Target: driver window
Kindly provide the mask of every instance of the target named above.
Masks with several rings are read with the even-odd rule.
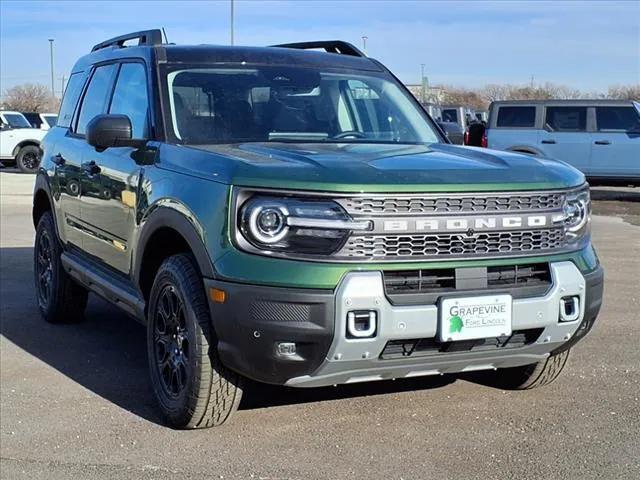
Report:
[[[123,114],[128,116],[131,122],[133,138],[144,139],[148,137],[148,100],[145,69],[141,63],[124,63],[121,67],[118,76],[110,108],[109,113],[114,114]]]

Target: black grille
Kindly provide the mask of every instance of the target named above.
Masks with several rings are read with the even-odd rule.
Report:
[[[290,303],[266,301],[256,301],[251,303],[250,308],[250,315],[253,320],[262,321],[304,322],[310,321],[312,304]]]
[[[394,304],[410,303],[435,304],[440,295],[453,294],[459,292],[498,290],[511,294],[513,298],[523,298],[544,295],[550,288],[552,284],[552,277],[548,262],[539,264],[498,266],[474,269],[477,277],[469,280],[468,276],[463,276],[465,280],[464,287],[457,283],[457,278],[464,269],[424,269],[393,271],[384,271],[383,275],[386,294]]]
[[[451,342],[440,342],[433,338],[389,341],[380,355],[380,359],[393,359],[397,358],[435,356],[453,353],[500,350],[518,348],[534,343],[540,336],[543,330],[542,328],[535,329],[517,330],[508,336]]]
[[[494,232],[478,233],[472,236],[467,236],[463,234],[423,234],[401,235],[360,235],[350,237],[338,255],[343,257],[354,258],[399,259],[404,258],[421,259],[435,258],[445,256],[449,258],[484,255],[518,254],[556,249],[565,247],[565,234],[563,228],[546,229],[506,232]]]

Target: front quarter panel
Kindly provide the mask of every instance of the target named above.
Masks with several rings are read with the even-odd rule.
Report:
[[[143,255],[144,242],[156,228],[164,226],[178,230],[191,246],[205,275],[212,273],[212,265],[228,247],[227,224],[227,216],[230,186],[207,179],[163,168],[162,163],[144,168],[143,177],[141,182],[136,217],[136,230],[134,268],[140,261],[139,255]],[[168,211],[173,219],[166,217],[161,223],[154,219],[159,213]],[[208,261],[208,268],[203,264]]]

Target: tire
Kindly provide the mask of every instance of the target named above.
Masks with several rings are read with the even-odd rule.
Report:
[[[481,375],[483,382],[492,386],[508,390],[526,390],[541,387],[552,383],[560,374],[566,365],[569,355],[570,349],[554,355],[550,356],[546,360],[532,364],[518,367],[500,369],[492,372],[483,372]]]
[[[61,262],[62,249],[58,239],[53,218],[51,212],[47,211],[40,218],[36,231],[34,251],[34,276],[38,306],[42,316],[49,323],[77,323],[83,319],[88,297],[88,291],[77,283],[65,272]]]
[[[162,415],[170,426],[181,429],[195,429],[221,425],[229,420],[238,407],[242,394],[241,377],[223,366],[218,356],[215,335],[212,328],[208,305],[201,277],[192,256],[188,254],[179,254],[167,258],[158,269],[151,291],[148,311],[147,334],[148,356],[151,381]]]
[[[16,157],[16,162],[19,169],[24,173],[34,173],[38,170],[41,160],[40,151],[39,147],[32,145],[28,145],[21,148],[18,153]]]

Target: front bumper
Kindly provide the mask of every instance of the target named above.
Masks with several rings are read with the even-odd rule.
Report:
[[[516,348],[499,348],[430,354],[397,358],[380,358],[389,342],[416,339],[432,339],[437,336],[438,304],[402,306],[392,305],[385,294],[382,275],[379,271],[353,272],[346,274],[335,291],[253,286],[205,279],[207,291],[214,288],[226,291],[226,301],[222,303],[210,302],[213,325],[218,338],[218,348],[221,359],[226,366],[256,381],[299,387],[311,387],[367,381],[510,367],[534,363],[572,346],[590,330],[600,309],[603,286],[603,272],[600,266],[585,275],[570,261],[551,262],[552,286],[543,296],[513,299],[513,331],[536,331],[535,340]],[[376,310],[380,320],[378,333],[371,339],[349,339],[346,334],[347,312],[353,310]],[[580,297],[580,313],[575,321],[559,322],[560,298],[574,295]],[[296,344],[296,355],[284,355],[277,350],[278,342],[292,342]],[[491,294],[510,293],[491,290]]]

